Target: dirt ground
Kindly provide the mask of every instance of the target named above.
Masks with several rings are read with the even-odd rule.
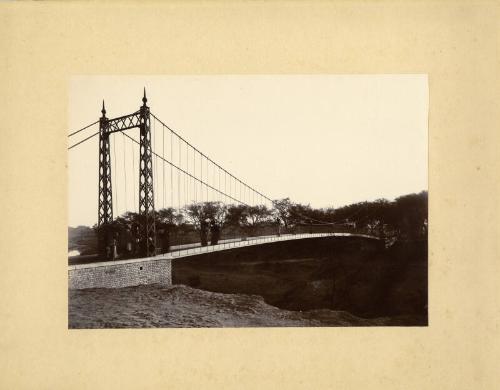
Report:
[[[186,286],[165,287],[151,285],[116,289],[94,289],[70,291],[69,328],[138,328],[161,327],[293,327],[316,326],[352,326],[387,325],[390,319],[369,320],[358,318],[345,312],[337,312],[326,310],[307,312],[287,311],[266,304],[262,297],[240,294],[220,294],[196,289]]]

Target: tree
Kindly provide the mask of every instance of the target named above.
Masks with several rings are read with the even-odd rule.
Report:
[[[395,210],[398,217],[396,221],[396,224],[399,229],[407,238],[412,239],[419,238],[427,234],[428,204],[428,195],[427,191],[423,191],[417,194],[409,194],[396,198],[395,202]]]
[[[211,222],[214,222],[218,227],[222,228],[224,224],[226,218],[227,212],[227,207],[224,203],[212,201],[213,202],[205,202],[204,204],[205,214]]]
[[[184,221],[184,216],[181,211],[178,211],[171,207],[161,209],[156,212],[155,213],[156,222],[162,225],[175,226],[180,226]]]
[[[256,227],[261,224],[269,221],[272,215],[271,211],[264,205],[259,205],[255,206],[244,206],[243,216],[245,217],[244,223],[249,226]]]
[[[185,207],[185,211],[187,216],[195,227],[199,229],[201,225],[201,222],[208,219],[211,223],[212,221],[220,227],[224,225],[228,211],[228,207],[221,202],[200,202],[198,203],[193,203]]]
[[[240,228],[244,226],[246,217],[246,207],[248,206],[241,204],[236,205],[231,205],[227,207],[227,211],[225,221],[225,225],[235,228]]]
[[[203,246],[207,245],[208,229],[211,228],[213,236],[217,232],[217,236],[219,235],[227,216],[227,206],[220,202],[203,202],[199,203],[193,203],[185,207],[185,211],[187,216],[191,221],[195,227],[200,233],[201,242]],[[218,241],[218,238],[212,240],[213,243]]]
[[[242,212],[239,215],[239,226],[245,230],[247,235],[255,235],[258,227],[264,225],[272,220],[272,212],[264,205],[249,206],[247,205],[242,205],[237,209]]]
[[[278,199],[273,201],[273,205],[279,217],[285,226],[287,229],[290,223],[291,214],[290,213],[290,209],[292,204],[290,200],[290,198],[285,198],[281,199]]]
[[[313,223],[317,219],[313,217],[313,210],[310,205],[303,205],[299,203],[291,203],[289,210],[290,215],[289,222],[290,225],[294,225],[309,224]]]

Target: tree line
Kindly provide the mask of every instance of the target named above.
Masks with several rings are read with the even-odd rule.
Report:
[[[428,212],[428,195],[426,190],[419,193],[401,196],[392,201],[381,199],[369,202],[361,202],[337,208],[317,208],[291,201],[289,197],[273,201],[272,207],[261,205],[250,206],[245,204],[229,205],[219,202],[200,202],[187,205],[182,209],[166,208],[155,211],[154,215],[159,245],[165,251],[172,245],[200,242],[204,245],[215,244],[221,239],[284,233],[320,232],[356,232],[381,236],[387,238],[407,240],[423,239],[427,238]],[[137,213],[127,212],[114,220],[110,225],[105,227],[106,234],[112,233],[118,239],[119,251],[127,251],[127,245],[135,240],[143,217]],[[93,226],[94,231],[98,234],[103,234],[103,227]]]
[[[313,224],[331,224],[331,226],[344,226],[356,230],[362,230],[372,234],[391,236],[401,239],[421,239],[427,237],[428,219],[428,194],[426,190],[419,193],[408,194],[401,196],[392,201],[385,199],[379,199],[371,202],[365,201],[337,208],[313,208],[308,205],[291,202],[289,198],[275,201],[275,206],[285,226],[296,226],[306,222]]]

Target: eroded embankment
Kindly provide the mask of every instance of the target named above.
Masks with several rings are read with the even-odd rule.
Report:
[[[214,293],[185,286],[171,286],[146,285],[116,289],[101,289],[71,290],[69,294],[69,328],[136,328],[159,327],[270,327],[337,326],[357,326],[392,325],[391,318],[363,319],[341,311],[322,310],[302,312],[285,310],[266,304],[260,296],[251,295]]]
[[[262,296],[266,303],[285,310],[302,311],[327,309],[348,312],[363,318],[390,317],[394,325],[427,325],[427,242],[401,242],[388,249],[384,249],[380,242],[354,237],[333,237],[273,243],[256,247],[250,247],[174,260],[173,265],[173,283],[186,285],[208,291],[232,294],[248,294]]]

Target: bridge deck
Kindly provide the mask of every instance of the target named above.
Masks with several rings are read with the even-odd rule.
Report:
[[[219,244],[215,245],[201,246],[201,243],[174,246],[169,253],[162,254],[146,258],[138,258],[109,261],[70,265],[68,269],[77,269],[82,268],[103,266],[115,264],[120,264],[133,263],[167,258],[174,259],[188,257],[196,255],[256,245],[261,245],[281,241],[286,241],[311,238],[324,237],[359,237],[376,240],[381,240],[377,237],[362,234],[346,233],[304,233],[302,234],[289,234],[253,237],[245,239],[239,238],[225,240],[221,240]]]
[[[254,237],[245,239],[240,238],[227,240],[221,240],[219,244],[215,245],[210,245],[203,247],[198,243],[197,245],[186,248],[172,248],[169,254],[174,258],[180,258],[200,254],[214,252],[241,247],[264,244],[273,242],[320,237],[339,236],[343,236],[360,237],[379,240],[379,238],[367,235],[346,233],[304,233],[302,234],[284,234],[279,236],[274,235]]]

